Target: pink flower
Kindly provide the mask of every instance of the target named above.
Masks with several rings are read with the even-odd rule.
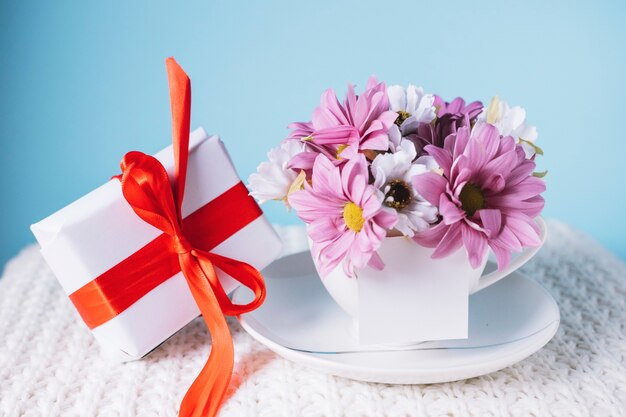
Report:
[[[413,142],[416,148],[418,156],[423,155],[425,146],[432,144],[442,149],[446,137],[464,126],[472,126],[476,120],[477,115],[482,111],[483,107],[482,103],[478,101],[473,102],[466,105],[465,101],[459,97],[455,98],[451,103],[444,102],[440,96],[435,95],[433,104],[437,109],[437,118],[431,123],[420,123],[415,131],[405,136]]]
[[[545,184],[541,179],[531,176],[536,164],[525,158],[524,150],[509,136],[500,138],[497,128],[487,123],[476,126],[471,133],[468,127],[462,127],[454,134],[447,137],[442,149],[429,144],[425,149],[436,161],[443,170],[443,176],[432,172],[413,177],[415,189],[428,201],[438,207],[442,218],[440,224],[414,237],[418,243],[428,247],[436,247],[432,258],[444,257],[462,246],[466,248],[471,266],[477,268],[486,254],[488,246],[493,250],[497,258],[499,269],[503,269],[510,261],[511,253],[520,251],[524,246],[536,246],[540,244],[539,229],[534,220],[544,208],[544,200],[540,195],[545,189]]]
[[[365,157],[361,155],[357,155],[341,166],[335,166],[326,156],[318,155],[314,162],[311,185],[305,182],[303,190],[289,195],[289,203],[296,210],[297,214],[307,225],[307,232],[312,241],[312,254],[317,259],[321,275],[325,276],[337,267],[340,262],[345,259],[343,266],[347,275],[352,276],[356,267],[361,268],[367,265],[377,269],[382,269],[384,264],[376,252],[387,233],[398,220],[392,210],[383,207],[377,197],[376,188],[368,183],[369,174]]]
[[[459,97],[455,98],[452,102],[445,102],[440,96],[436,95],[433,104],[437,109],[438,118],[447,114],[460,115],[467,116],[472,121],[474,121],[478,115],[483,111],[483,104],[479,101],[475,101],[467,104],[463,98]]]
[[[302,140],[307,146],[307,151],[295,157],[289,165],[294,168],[309,170],[312,166],[318,154],[324,154],[333,164],[338,165],[351,158],[359,152],[364,150],[385,151],[389,148],[388,131],[398,116],[396,112],[390,111],[390,107],[385,84],[377,82],[375,77],[370,77],[364,92],[357,96],[352,85],[348,84],[348,91],[343,105],[338,101],[334,90],[330,89],[323,93],[320,104],[314,111],[311,122],[301,122],[290,124],[289,128],[293,129],[288,139]]]

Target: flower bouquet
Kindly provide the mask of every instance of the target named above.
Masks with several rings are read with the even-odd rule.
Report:
[[[313,258],[321,278],[337,275],[359,278],[374,271],[384,271],[387,262],[406,263],[411,276],[421,270],[432,271],[437,268],[427,262],[431,259],[446,263],[465,264],[464,268],[443,270],[443,275],[476,273],[469,285],[475,287],[487,260],[488,248],[494,252],[499,271],[505,272],[511,262],[513,253],[542,244],[542,230],[536,219],[543,209],[544,173],[535,172],[535,157],[544,153],[534,143],[537,137],[536,128],[525,123],[525,109],[512,107],[494,97],[486,108],[478,100],[468,104],[461,97],[447,102],[437,95],[427,94],[419,87],[387,86],[371,77],[362,93],[357,95],[351,84],[342,104],[332,89],[325,91],[309,122],[297,122],[290,125],[291,133],[279,146],[268,153],[269,161],[263,162],[249,179],[251,194],[260,201],[281,200],[306,223]],[[357,316],[356,295],[351,302],[340,294],[356,290],[332,289],[333,282],[324,282],[336,301],[353,316]],[[385,252],[387,242],[392,246]]]
[[[524,108],[510,107],[495,96],[487,108],[477,101],[467,104],[461,97],[448,102],[417,87],[386,86],[372,77],[361,95],[357,96],[351,84],[342,105],[332,89],[326,90],[310,121],[290,124],[291,133],[280,145],[268,153],[269,161],[263,162],[248,180],[253,194],[261,203],[271,199],[284,201],[306,223],[313,254],[324,276],[341,262],[348,275],[354,275],[354,268],[369,266],[376,269],[385,268],[376,252],[386,236],[405,235],[419,245],[434,248],[433,258],[443,258],[464,245],[472,267],[478,267],[489,246],[496,255],[499,269],[509,264],[511,253],[539,244],[539,229],[533,220],[543,209],[544,173],[535,172],[535,156],[543,153],[534,143],[537,137],[536,127],[526,124]]]

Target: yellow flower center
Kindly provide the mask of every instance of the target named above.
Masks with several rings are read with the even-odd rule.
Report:
[[[402,125],[403,122],[410,117],[410,114],[408,112],[401,110],[397,112],[398,114],[398,116],[396,120],[395,119],[395,124],[399,126]]]
[[[344,221],[347,227],[351,230],[355,232],[360,232],[364,224],[365,220],[363,217],[363,209],[353,202],[349,202],[344,206],[343,211],[343,215]]]
[[[465,211],[468,216],[473,216],[477,210],[485,208],[486,204],[485,198],[483,193],[481,189],[475,185],[467,182],[464,186],[459,195],[459,199],[462,205],[462,209]]]
[[[335,156],[337,160],[341,160],[342,159],[340,155],[348,146],[347,144],[342,144],[337,147],[336,156]]]

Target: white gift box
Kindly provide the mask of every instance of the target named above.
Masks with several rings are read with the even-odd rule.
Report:
[[[42,254],[67,294],[71,294],[139,250],[162,233],[138,217],[124,198],[119,181],[114,179],[41,221],[30,227],[40,245]],[[122,361],[140,359],[200,314],[182,272],[179,272],[156,287],[114,318],[91,330],[107,356]],[[239,183],[240,179],[219,137],[209,137],[201,127],[190,135],[190,147],[185,196],[182,208],[184,218]],[[248,263],[260,270],[276,258],[281,250],[281,241],[265,217],[261,215],[214,248],[212,252]],[[165,167],[171,179],[175,173],[172,145],[154,155]],[[219,279],[228,294],[240,284],[224,273],[217,269]]]

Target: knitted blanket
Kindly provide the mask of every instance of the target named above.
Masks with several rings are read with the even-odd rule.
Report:
[[[457,382],[428,385],[392,385],[365,383],[323,374],[280,358],[245,333],[236,320],[228,319],[235,345],[236,363],[229,396],[222,409],[220,416],[268,416],[272,417],[323,416],[609,416],[626,415],[626,266],[593,241],[561,223],[550,221],[548,243],[522,271],[545,286],[555,298],[561,309],[561,326],[554,339],[538,352],[516,365],[482,377]],[[210,337],[201,319],[196,319],[143,360],[124,364],[110,363],[100,357],[98,346],[34,246],[29,246],[8,263],[0,283],[0,416],[175,416],[182,397],[204,363],[210,350]],[[302,227],[284,227],[278,229],[286,242],[286,254],[307,248]]]

